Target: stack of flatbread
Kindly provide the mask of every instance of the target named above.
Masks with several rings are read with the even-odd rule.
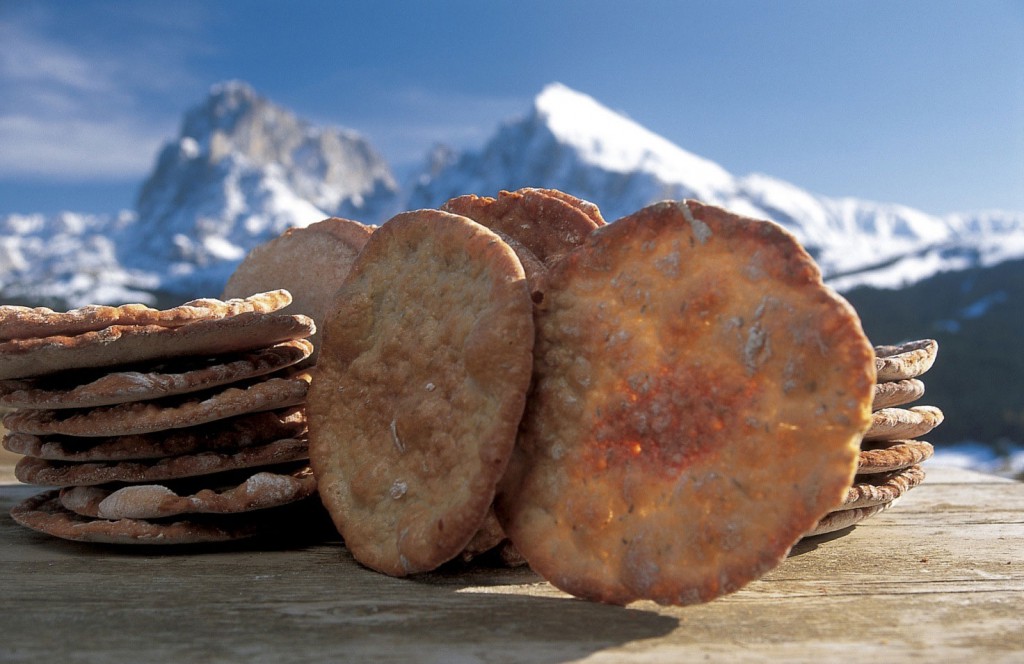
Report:
[[[14,470],[20,481],[51,488],[14,507],[12,515],[19,524],[62,538],[80,541],[135,544],[179,544],[234,540],[274,530],[304,505],[317,488],[308,461],[304,404],[311,374],[296,367],[311,354],[314,323],[309,317],[279,313],[293,299],[285,289],[229,300],[201,299],[168,309],[153,309],[143,305],[89,306],[65,312],[14,306],[0,306],[0,407],[6,407],[4,448],[24,456]]]
[[[856,476],[841,506],[823,518],[807,535],[812,536],[837,531],[857,523],[888,508],[899,498],[924,480],[925,473],[920,464],[933,455],[933,446],[920,438],[940,424],[944,417],[940,409],[933,406],[907,406],[924,395],[924,384],[919,377],[933,366],[938,349],[936,340],[925,339],[892,346],[875,346],[877,378],[872,406],[872,422],[862,441]]]

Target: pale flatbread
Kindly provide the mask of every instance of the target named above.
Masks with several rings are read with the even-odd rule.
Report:
[[[60,495],[62,506],[80,515],[106,519],[161,519],[182,514],[199,513],[232,514],[274,508],[309,497],[316,491],[316,482],[311,469],[307,465],[288,471],[267,469],[251,473],[242,481],[227,487],[213,486],[186,492],[172,485],[145,484],[116,488],[101,486],[76,486],[63,488]]]
[[[905,379],[888,382],[878,383],[875,387],[875,392],[872,407],[873,411],[904,405],[917,400],[923,396],[925,391],[924,383],[918,379]]]
[[[811,537],[834,532],[853,526],[874,515],[887,509],[892,502],[833,512],[824,517],[803,536]]]
[[[254,537],[295,531],[297,525],[309,514],[292,505],[248,514],[208,516],[198,515],[168,520],[152,521],[125,519],[115,521],[85,517],[67,510],[60,504],[59,491],[51,490],[32,497],[15,506],[11,511],[12,518],[20,525],[49,535],[68,540],[93,543],[167,546],[234,541]]]
[[[938,345],[936,341],[931,339],[925,339],[892,346],[875,346],[877,377],[878,382],[884,382],[914,378],[927,372],[933,365],[937,355]]]
[[[270,313],[287,306],[292,300],[291,294],[283,290],[275,290],[223,301],[210,298],[198,299],[166,310],[157,310],[142,304],[129,304],[118,306],[91,305],[61,313],[44,307],[33,308],[11,305],[0,305],[0,341],[57,336],[72,336],[116,325],[176,327],[201,320],[214,320],[249,312]]]
[[[236,269],[227,282],[222,297],[239,297],[249,293],[275,288],[286,288],[294,298],[287,312],[307,315],[320,326],[338,288],[349,270],[354,259],[372,233],[372,228],[354,221],[338,218],[332,218],[301,228],[291,228],[279,236],[253,249]],[[314,350],[306,364],[314,364],[319,351],[319,337],[313,337]]]

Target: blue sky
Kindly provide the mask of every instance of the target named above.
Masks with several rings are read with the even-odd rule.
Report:
[[[129,207],[162,142],[175,136],[183,112],[201,101],[212,84],[229,79],[246,80],[265,96],[313,122],[351,127],[363,133],[395,166],[418,160],[436,142],[469,149],[483,143],[502,121],[522,115],[544,85],[556,80],[590,95],[690,151],[717,162],[736,175],[764,172],[820,194],[903,203],[933,213],[994,208],[1024,211],[1024,0],[804,1],[719,0],[715,2],[589,0],[272,2],[253,0],[126,2],[0,0],[0,212],[114,211]]]

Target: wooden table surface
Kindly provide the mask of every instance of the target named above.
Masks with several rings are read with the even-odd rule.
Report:
[[[168,553],[60,541],[17,526],[6,514],[11,506],[39,489],[14,484],[9,471],[0,465],[0,662],[315,662],[338,661],[411,662],[520,662],[839,661],[869,662],[934,661],[1024,662],[1024,484],[961,470],[928,467],[928,479],[889,510],[841,533],[800,543],[778,568],[734,594],[697,607],[663,607],[641,601],[623,609],[576,600],[554,589],[527,569],[462,568],[400,581],[360,568],[336,541],[270,551],[250,546]]]

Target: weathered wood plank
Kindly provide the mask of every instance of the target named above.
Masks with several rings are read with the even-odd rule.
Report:
[[[67,543],[19,528],[5,515],[11,504],[39,489],[0,485],[0,610],[4,623],[0,662],[35,661],[59,658],[85,662],[125,659],[143,662],[172,660],[278,662],[338,660],[512,662],[673,662],[707,658],[734,661],[826,661],[851,658],[884,661],[957,660],[1022,661],[1024,650],[1024,484],[964,471],[928,468],[928,479],[891,509],[839,535],[803,541],[779,568],[734,594],[701,606],[677,608],[638,603],[622,609],[570,599],[526,569],[455,568],[409,580],[392,579],[359,567],[336,541],[275,550],[245,546],[159,552]]]

